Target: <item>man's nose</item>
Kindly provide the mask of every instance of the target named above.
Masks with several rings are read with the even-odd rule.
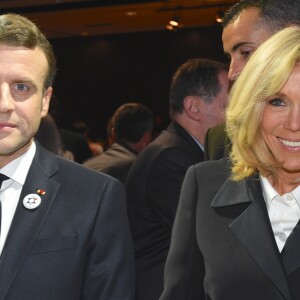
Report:
[[[0,112],[3,113],[4,113],[13,109],[13,98],[10,91],[9,87],[5,86],[6,85],[1,85],[0,88]]]
[[[243,67],[242,65],[234,60],[231,60],[230,67],[229,65],[228,79],[232,81],[235,81],[238,77]]]

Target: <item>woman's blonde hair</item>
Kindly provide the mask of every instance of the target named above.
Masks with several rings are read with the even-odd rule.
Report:
[[[262,136],[261,127],[262,116],[266,101],[277,94],[287,81],[295,65],[300,59],[300,27],[289,27],[275,34],[260,46],[250,59],[238,79],[233,86],[230,95],[229,105],[226,114],[226,128],[229,137],[232,143],[232,151],[230,157],[233,164],[232,171],[232,178],[237,181],[245,178],[258,171],[263,175],[274,174],[280,166],[279,162],[275,158]]]

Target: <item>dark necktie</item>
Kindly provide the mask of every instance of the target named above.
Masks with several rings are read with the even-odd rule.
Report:
[[[0,189],[2,185],[2,182],[10,178],[5,175],[1,173],[0,174]],[[1,221],[2,213],[2,209],[1,200],[0,203],[0,234],[1,232]]]

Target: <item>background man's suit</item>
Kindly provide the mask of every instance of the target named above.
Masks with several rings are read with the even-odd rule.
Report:
[[[136,264],[137,292],[137,299],[145,300],[152,299],[158,299],[163,289],[163,273],[165,262],[169,248],[172,227],[176,212],[182,183],[188,167],[203,160],[203,152],[200,147],[195,141],[181,126],[172,121],[168,128],[139,154],[129,173],[127,183],[129,218],[133,235]]]
[[[262,192],[259,176],[254,176],[238,183],[229,180],[230,164],[225,158],[217,161],[205,162],[192,167],[187,172],[173,229],[171,246],[166,265],[165,278],[165,290],[160,300],[187,300],[195,299],[226,300],[300,300],[300,257],[299,253],[300,241],[300,228],[297,224],[280,255],[274,236]]]
[[[204,159],[207,160],[215,160],[223,158],[228,155],[230,148],[230,141],[226,132],[224,123],[221,124],[216,126],[209,129],[205,137],[204,154]]]
[[[133,284],[134,278],[132,245],[126,212],[126,201],[122,185],[116,180],[106,175],[95,172],[74,163],[55,156],[37,145],[37,151],[28,173],[0,261],[0,300],[13,300],[24,299],[33,300],[68,300],[85,299],[98,300],[133,299]],[[47,193],[41,196],[42,200],[41,205],[34,210],[26,209],[23,205],[23,199],[26,195],[36,193],[37,189],[42,189]]]
[[[120,180],[124,185],[129,171],[129,170],[136,158],[137,152],[130,148],[124,144],[114,142],[110,148],[100,155],[95,157],[91,158],[84,163],[84,166],[102,172]]]

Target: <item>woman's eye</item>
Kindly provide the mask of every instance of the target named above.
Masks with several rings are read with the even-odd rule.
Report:
[[[276,98],[269,100],[268,103],[273,106],[282,106],[284,105],[284,101],[280,98]]]

